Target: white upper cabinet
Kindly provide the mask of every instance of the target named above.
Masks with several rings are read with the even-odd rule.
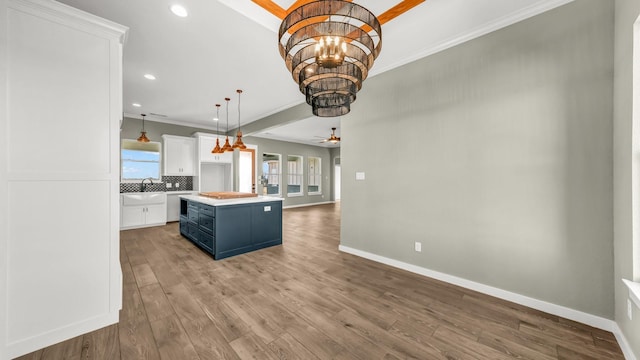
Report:
[[[168,135],[162,135],[164,147],[163,158],[164,168],[163,175],[168,176],[191,176],[195,175],[195,139],[188,137],[184,137]]]
[[[215,154],[211,152],[214,148],[216,144],[216,138],[219,138],[220,148],[224,145],[225,140],[225,136],[217,136],[213,134],[195,133],[194,135],[195,139],[196,137],[199,154],[198,163],[232,163],[233,159],[233,152],[227,152],[220,154]],[[233,140],[230,138],[230,142]]]

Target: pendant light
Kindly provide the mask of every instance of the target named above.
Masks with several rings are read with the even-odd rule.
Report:
[[[216,104],[216,112],[217,110],[216,116],[214,120],[216,121],[216,145],[212,151],[210,152],[216,154],[222,153],[224,152],[220,146],[219,143],[219,136],[218,138],[219,132],[219,109],[221,105],[220,104]]]
[[[229,141],[228,134],[228,127],[229,129],[228,120],[228,107],[230,99],[231,98],[225,98],[226,104],[226,111],[227,125],[226,129],[227,133],[225,143],[221,150],[224,152],[233,151],[233,149]]]
[[[246,149],[246,145],[243,143],[242,138],[242,134],[240,126],[240,96],[242,92],[242,90],[237,89],[239,90],[236,90],[238,94],[238,130],[236,135],[236,139],[233,145],[233,148],[236,149],[236,148],[242,150],[242,149]]]
[[[142,129],[140,137],[136,140],[139,142],[147,143],[151,141],[147,138],[144,124],[145,122],[145,118],[146,114],[141,114],[142,118]]]

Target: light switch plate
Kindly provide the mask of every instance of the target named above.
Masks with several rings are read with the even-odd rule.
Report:
[[[415,242],[415,251],[417,252],[421,252],[421,242]]]
[[[365,172],[356,172],[356,180],[365,180]]]
[[[168,182],[170,183],[166,183],[166,188],[172,188],[172,183]]]
[[[177,188],[180,187],[180,183],[175,183],[175,187]]]
[[[270,212],[271,210],[271,206],[264,206],[264,212]]]

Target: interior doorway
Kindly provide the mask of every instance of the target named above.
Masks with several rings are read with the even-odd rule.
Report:
[[[239,151],[239,164],[238,162],[239,170],[239,192],[252,193],[256,193],[256,149],[252,148],[247,145],[247,148]]]
[[[340,201],[341,195],[341,172],[340,157],[336,157],[334,160],[334,200],[336,201]]]

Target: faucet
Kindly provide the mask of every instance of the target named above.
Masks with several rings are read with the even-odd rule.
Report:
[[[145,193],[147,185],[144,184],[145,180],[149,180],[150,181],[150,185],[153,185],[153,182],[151,177],[143,179],[140,185],[140,191]]]

